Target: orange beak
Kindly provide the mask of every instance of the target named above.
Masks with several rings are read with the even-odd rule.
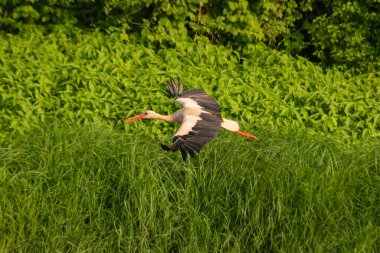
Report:
[[[144,114],[140,114],[142,115],[137,115],[133,117],[125,119],[124,122],[125,123],[129,123],[135,121],[140,120],[144,118],[145,118]]]

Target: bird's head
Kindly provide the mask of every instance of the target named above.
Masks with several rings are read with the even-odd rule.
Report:
[[[158,114],[156,112],[149,110],[146,111],[142,114],[134,116],[135,117],[128,118],[124,120],[125,123],[129,123],[135,121],[143,119],[151,119],[156,118]]]

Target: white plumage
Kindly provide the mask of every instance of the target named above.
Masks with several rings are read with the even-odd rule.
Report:
[[[199,109],[203,109],[197,102],[190,98],[177,98],[176,101],[177,102],[183,106],[185,108]]]
[[[239,127],[240,128],[238,123],[237,122],[232,120],[226,119],[223,118],[222,125],[221,124],[222,128],[223,128],[230,131],[234,132],[239,131]]]
[[[194,127],[201,118],[198,116],[189,115],[185,115],[183,118],[182,123],[180,127],[176,133],[175,136],[180,136],[188,134]]]

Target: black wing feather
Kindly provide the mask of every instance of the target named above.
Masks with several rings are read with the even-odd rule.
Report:
[[[201,118],[189,133],[185,135],[178,135],[174,136],[172,146],[169,147],[164,145],[161,145],[164,150],[176,151],[178,150],[181,152],[182,158],[185,162],[188,153],[192,157],[194,157],[196,152],[199,152],[202,147],[216,137],[220,131],[221,127],[222,120],[220,116],[215,114],[207,113],[202,113],[200,116]]]
[[[183,91],[183,85],[182,80],[178,80],[178,88],[173,78],[170,78],[170,81],[167,83],[167,87],[169,91],[174,99],[181,98],[189,98],[193,100],[200,106],[205,109],[205,110],[215,114],[220,114],[221,110],[219,105],[214,99],[209,96],[201,89],[188,90],[184,92]]]
[[[193,90],[188,90],[177,96],[176,98],[189,98],[193,100],[200,106],[205,109],[205,110],[215,114],[220,114],[221,110],[219,104],[214,99],[209,96],[201,89],[197,89]]]
[[[170,80],[167,84],[167,87],[169,91],[173,97],[173,98],[177,98],[178,96],[182,94],[183,86],[182,82],[180,79],[178,83],[178,88],[173,78],[170,78]]]

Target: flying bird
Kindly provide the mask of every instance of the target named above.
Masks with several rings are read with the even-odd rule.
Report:
[[[150,110],[145,111],[144,113],[124,120],[125,123],[127,123],[143,119],[159,119],[168,122],[176,122],[181,124],[172,141],[172,145],[168,146],[161,144],[162,148],[167,151],[180,151],[183,161],[185,161],[188,154],[192,157],[194,157],[196,152],[199,152],[202,147],[216,137],[222,128],[228,130],[245,137],[258,140],[256,136],[243,132],[239,131],[239,124],[235,121],[222,118],[220,112],[220,107],[216,101],[205,93],[202,89],[187,90],[183,92],[183,85],[180,79],[178,83],[178,89],[174,80],[171,78],[167,85],[168,88],[175,101],[183,106],[183,108],[178,110],[174,113],[169,115],[162,115]]]

